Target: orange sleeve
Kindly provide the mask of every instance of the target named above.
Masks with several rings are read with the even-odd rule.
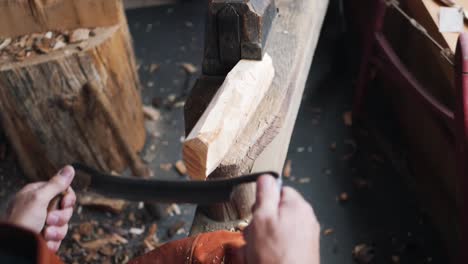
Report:
[[[218,232],[205,233],[192,237],[190,237],[165,244],[158,248],[148,253],[129,262],[129,264],[161,264],[165,263],[184,264],[219,264],[223,263],[228,264],[239,264],[243,263],[243,259],[238,252],[245,244],[242,234],[237,232],[217,231]]]
[[[30,261],[27,262],[38,264],[63,264],[63,262],[53,253],[48,249],[46,243],[41,236],[25,229],[6,223],[0,223],[0,252],[6,253],[11,256],[16,256]]]

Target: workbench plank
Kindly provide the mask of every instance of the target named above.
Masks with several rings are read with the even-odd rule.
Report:
[[[280,0],[276,2],[279,12],[278,16],[274,22],[267,44],[266,51],[272,58],[276,73],[272,84],[266,96],[258,108],[252,119],[220,165],[210,176],[210,178],[218,178],[235,177],[248,172],[269,169],[281,172],[284,163],[289,143],[305,85],[328,5],[329,0]],[[220,221],[229,221],[249,217],[251,207],[255,197],[254,185],[244,186],[235,193],[232,202],[200,209],[213,219]],[[196,233],[211,230],[208,223],[195,223],[191,233]]]

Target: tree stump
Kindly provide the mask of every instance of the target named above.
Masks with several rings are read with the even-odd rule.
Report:
[[[121,171],[129,165],[134,173],[143,174],[138,172],[141,164],[137,152],[141,150],[145,141],[145,133],[138,78],[132,45],[121,0],[58,0],[54,1],[42,0],[28,1],[32,6],[41,3],[41,16],[37,17],[39,25],[46,25],[49,32],[36,33],[34,27],[29,30],[22,28],[17,32],[29,34],[21,36],[12,35],[12,30],[3,31],[0,26],[0,117],[4,131],[16,153],[21,166],[27,176],[33,180],[49,179],[61,166],[74,162],[81,162],[105,171]],[[100,18],[71,15],[84,19],[65,23],[44,22],[44,17],[49,18],[60,13],[54,13],[54,5],[66,9],[68,5],[78,6],[84,5],[74,11],[95,6],[112,6],[107,13],[103,13]],[[18,4],[10,4],[15,7],[0,9],[0,16],[9,10],[18,9]],[[95,28],[89,28],[93,23],[99,26],[110,24],[114,25]],[[38,9],[27,5],[22,1],[23,8]],[[33,13],[26,20],[36,19],[34,12]],[[96,14],[100,10],[89,10]],[[60,21],[54,18],[49,21]]]

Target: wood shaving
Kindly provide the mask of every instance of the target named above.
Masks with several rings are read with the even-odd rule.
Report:
[[[0,51],[4,49],[9,46],[12,41],[12,39],[10,38],[6,38],[8,39],[4,39],[0,44]]]
[[[140,235],[144,233],[145,229],[143,228],[137,228],[133,227],[129,229],[129,233],[135,235]]]
[[[94,227],[92,223],[88,222],[85,222],[85,223],[80,224],[78,228],[79,235],[82,236],[88,237],[92,235],[94,231]]]
[[[143,110],[144,116],[146,119],[154,121],[158,121],[159,120],[161,115],[159,110],[158,110],[151,106],[145,105],[144,107],[143,105]]]
[[[173,165],[170,163],[162,163],[161,165],[160,163],[160,168],[165,171],[170,171],[172,169]]]
[[[183,221],[177,221],[176,223],[171,226],[168,230],[168,236],[171,237],[172,237],[182,231],[183,231],[183,227],[185,226],[185,222]]]
[[[342,192],[337,198],[337,200],[341,202],[345,202],[349,200],[349,196],[348,193],[344,192]]]
[[[178,173],[182,176],[186,175],[187,173],[187,169],[185,163],[181,160],[180,160],[175,163],[175,167]]]
[[[166,209],[166,213],[171,216],[178,215],[180,215],[182,213],[180,207],[176,204],[174,203],[172,204],[168,207]]]
[[[130,212],[128,216],[128,220],[133,223],[134,222],[136,221],[136,218],[134,213],[132,212]]]
[[[75,30],[70,34],[69,41],[71,44],[76,43],[84,41],[89,39],[90,31],[90,29],[81,28]]]
[[[100,249],[99,248],[99,253],[100,253],[105,256],[112,256],[114,253],[114,249],[109,245],[105,245],[105,246]]]
[[[324,232],[322,233],[326,236],[330,235],[334,233],[334,229],[330,228],[326,229],[323,231]]]
[[[148,232],[145,238],[145,241],[157,242],[158,244],[159,240],[156,235],[157,233],[158,227],[156,223],[153,223],[148,230]]]
[[[160,67],[160,65],[158,64],[153,63],[151,64],[150,65],[148,71],[149,73],[153,73],[159,69]]]
[[[370,264],[373,260],[375,256],[375,252],[374,248],[365,244],[359,244],[354,247],[354,248],[352,252],[352,255],[355,261],[359,264]]]
[[[49,31],[44,35],[44,38],[48,39],[52,39],[53,35],[53,32]]]
[[[301,184],[303,184],[308,183],[312,180],[308,177],[304,177],[302,178],[301,178],[297,181]]]
[[[52,50],[56,50],[66,47],[66,43],[62,41],[58,40],[58,42],[57,40],[52,48]]]
[[[99,196],[95,195],[91,195],[87,194],[89,195],[84,195],[80,196],[79,200],[79,204],[83,206],[90,207],[110,212],[117,214],[121,213],[127,205],[127,203],[125,200],[117,199],[112,199]]]
[[[165,99],[169,102],[168,103],[172,104],[176,101],[177,97],[175,94],[171,94]]]
[[[175,103],[174,106],[176,108],[183,108],[185,105],[185,101],[179,101]]]
[[[348,111],[343,113],[343,121],[346,126],[352,126],[353,122],[352,116],[352,112]]]
[[[182,63],[181,66],[187,74],[194,74],[198,71],[197,67],[190,63]]]
[[[291,176],[292,166],[292,162],[291,160],[287,160],[283,170],[283,176],[288,178],[289,177]]]
[[[78,243],[80,243],[81,239],[81,235],[78,233],[73,233],[71,237],[72,237],[72,240]]]
[[[128,242],[129,241],[117,234],[111,234],[113,235],[108,235],[98,239],[88,242],[82,243],[79,245],[83,248],[93,250],[97,250],[101,248],[106,245],[111,244],[115,245],[122,244],[127,244]]]
[[[81,51],[85,50],[88,45],[88,42],[87,41],[83,41],[79,43],[77,47],[80,51]]]

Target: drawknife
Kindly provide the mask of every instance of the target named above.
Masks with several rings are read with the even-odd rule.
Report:
[[[277,179],[281,186],[281,178],[278,173],[271,171],[255,173],[227,179],[203,181],[175,181],[147,179],[141,179],[134,177],[122,177],[106,174],[85,165],[78,163],[71,164],[75,170],[89,175],[91,180],[89,188],[100,194],[116,198],[126,199],[132,201],[151,201],[163,203],[211,204],[229,201],[234,190],[239,185],[256,182],[260,176],[265,174],[270,175]]]

